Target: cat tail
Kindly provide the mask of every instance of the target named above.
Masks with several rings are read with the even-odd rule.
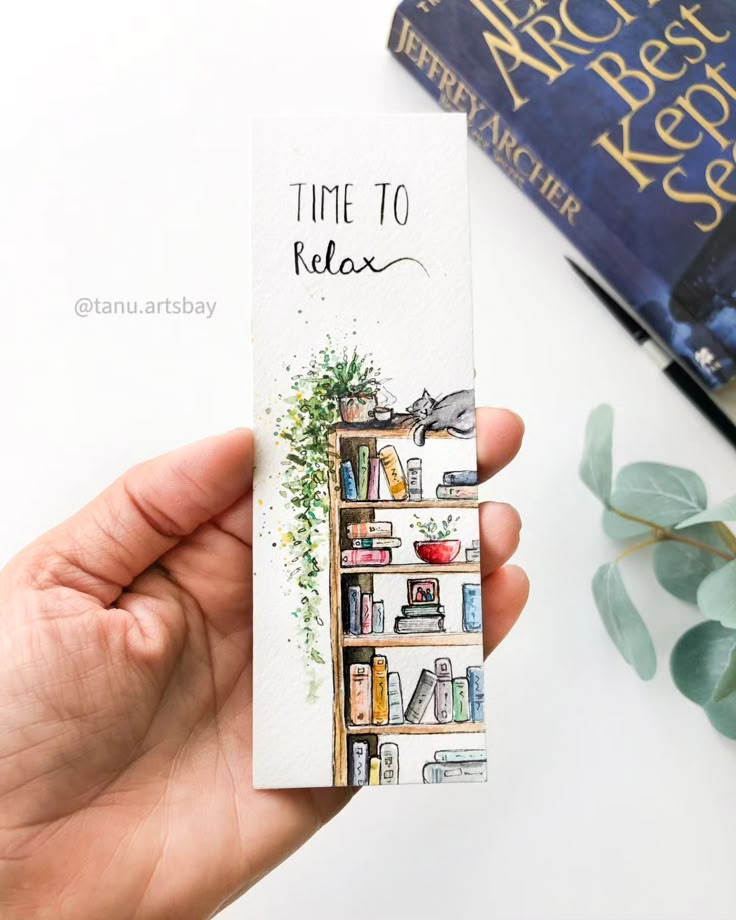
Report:
[[[420,423],[414,426],[412,430],[414,445],[421,447],[425,445],[426,436],[425,438],[426,426]]]
[[[460,429],[449,427],[447,430],[449,434],[456,438],[463,439],[470,439],[475,437],[475,425],[471,430],[466,429]]]

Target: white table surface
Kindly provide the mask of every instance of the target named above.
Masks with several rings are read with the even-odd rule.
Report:
[[[489,663],[490,781],[486,787],[367,789],[331,826],[224,914],[228,918],[351,920],[476,916],[506,920],[724,920],[735,913],[736,746],[715,734],[700,711],[677,694],[667,670],[668,651],[695,614],[658,589],[646,559],[627,564],[627,579],[653,629],[663,664],[653,683],[641,684],[615,653],[594,611],[589,585],[593,571],[615,551],[599,529],[597,506],[577,481],[576,469],[586,415],[601,400],[617,407],[617,462],[651,459],[697,468],[717,500],[735,491],[734,452],[668,384],[574,278],[561,257],[569,246],[522,195],[474,148],[470,151],[478,402],[515,407],[528,422],[524,453],[484,494],[515,503],[525,520],[519,559],[530,573],[534,590],[523,622]],[[248,117],[255,113],[435,111],[434,103],[384,51],[393,0],[296,2],[127,0],[126,4],[66,3],[11,4],[0,37],[2,201],[0,383],[2,396],[0,560],[75,508],[131,463],[197,437],[248,422],[251,390],[249,347]],[[77,297],[154,299],[185,296],[218,300],[213,319],[73,316]]]

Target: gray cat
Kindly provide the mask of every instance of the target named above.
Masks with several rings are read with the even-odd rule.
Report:
[[[425,389],[422,396],[410,406],[407,410],[416,423],[412,429],[414,443],[418,446],[424,446],[427,431],[447,431],[452,437],[467,439],[475,437],[475,403],[473,390],[466,390],[455,392],[436,401]]]

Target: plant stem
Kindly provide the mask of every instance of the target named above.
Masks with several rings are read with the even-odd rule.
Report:
[[[654,536],[654,537],[630,547],[617,557],[616,562],[617,564],[627,557],[643,549],[661,542],[664,539],[660,536]]]
[[[724,525],[714,525],[722,540],[734,552],[730,553],[723,552],[708,544],[683,535],[670,529],[662,527],[652,522],[621,511],[611,506],[611,511],[623,518],[650,528],[654,534],[653,538],[632,547],[619,557],[619,561],[628,555],[650,545],[660,542],[667,541],[677,542],[689,545],[700,550],[711,554],[730,562],[736,559],[736,536]],[[723,528],[728,533],[727,537],[719,528]]]
[[[721,522],[714,522],[712,525],[725,545],[736,555],[736,534],[725,524]]]

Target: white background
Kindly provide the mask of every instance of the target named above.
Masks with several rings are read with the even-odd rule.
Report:
[[[298,915],[324,920],[477,916],[499,920],[722,920],[733,917],[736,891],[733,857],[736,820],[736,745],[721,738],[672,685],[665,660],[676,637],[693,622],[693,612],[657,589],[647,559],[627,565],[627,579],[651,626],[663,661],[654,683],[643,685],[617,657],[593,609],[588,583],[596,566],[616,552],[598,527],[598,509],[575,477],[583,427],[589,408],[605,400],[617,407],[617,459],[674,462],[700,470],[715,500],[733,493],[736,480],[732,449],[690,408],[581,287],[561,258],[567,245],[518,191],[476,150],[470,151],[478,401],[512,406],[527,419],[527,435],[521,459],[489,486],[485,496],[513,501],[526,521],[519,558],[532,576],[532,597],[523,621],[488,665],[490,781],[486,787],[365,790],[342,816],[225,915],[279,920]],[[250,420],[248,178],[248,117],[255,113],[435,111],[433,102],[383,50],[392,10],[391,0],[201,2],[141,0],[118,3],[6,4],[0,38],[0,192],[0,392],[3,406],[0,549],[2,559],[78,505],[126,466],[155,452]],[[79,296],[153,299],[185,295],[219,301],[214,318],[74,318],[73,303]]]

